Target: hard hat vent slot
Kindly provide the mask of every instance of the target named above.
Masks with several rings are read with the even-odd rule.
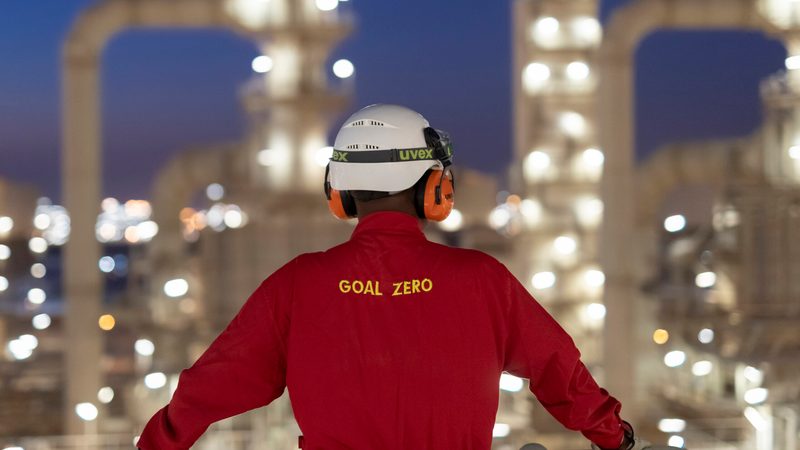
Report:
[[[365,148],[368,149],[379,149],[379,146],[367,144],[365,144]]]
[[[364,120],[359,120],[351,123],[350,126],[354,126],[352,127],[359,126],[364,126],[366,121]]]
[[[382,122],[371,120],[370,123],[371,125],[376,126],[384,126],[386,125]]]
[[[359,145],[357,144],[351,144],[346,146],[347,149],[358,149],[359,147]]]

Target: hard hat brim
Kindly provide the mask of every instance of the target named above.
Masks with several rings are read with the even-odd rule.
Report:
[[[362,190],[388,192],[402,191],[411,187],[418,181],[427,170],[440,165],[438,161],[423,160],[407,162],[391,162],[367,164],[339,162],[330,161],[330,180],[332,188],[340,191],[353,190]]]

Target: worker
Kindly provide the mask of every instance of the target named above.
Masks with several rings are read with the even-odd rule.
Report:
[[[428,241],[422,231],[425,221],[442,221],[454,205],[453,148],[447,134],[432,128],[420,114],[398,105],[371,105],[353,114],[339,130],[323,184],[331,212],[340,219],[359,219],[349,241],[322,252],[299,255],[264,280],[226,328],[191,367],[182,371],[172,400],[149,420],[137,444],[143,450],[188,450],[213,422],[267,405],[288,390],[294,414],[301,431],[300,447],[306,450],[357,450],[490,449],[498,405],[500,376],[503,371],[526,379],[539,402],[567,428],[580,431],[600,449],[630,449],[634,446],[633,429],[619,417],[621,403],[600,388],[580,360],[580,353],[569,336],[501,263],[480,251],[449,247]]]

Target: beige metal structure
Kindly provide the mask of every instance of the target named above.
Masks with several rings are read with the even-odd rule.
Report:
[[[124,29],[134,27],[209,28],[227,28],[252,40],[273,58],[274,68],[264,82],[261,109],[272,113],[259,126],[262,131],[260,148],[270,148],[282,153],[268,177],[274,188],[308,190],[312,187],[311,177],[289,177],[289,173],[309,174],[304,165],[323,144],[329,114],[343,103],[328,95],[323,64],[330,47],[349,33],[349,22],[343,21],[338,11],[321,11],[310,1],[275,0],[270,2],[256,2],[248,0],[107,0],[95,4],[84,12],[73,25],[63,49],[64,78],[63,131],[63,184],[64,202],[72,217],[72,234],[64,255],[64,287],[66,302],[66,338],[70,343],[66,357],[67,388],[64,411],[66,432],[79,433],[84,429],[72,409],[76,403],[94,400],[101,383],[99,366],[103,340],[96,325],[102,294],[100,274],[94,269],[100,256],[94,230],[101,194],[101,149],[100,72],[102,51],[110,39]]]

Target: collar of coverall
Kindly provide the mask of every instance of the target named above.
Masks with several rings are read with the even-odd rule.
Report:
[[[358,223],[351,236],[351,240],[365,235],[386,233],[393,234],[405,234],[419,237],[424,239],[425,237],[422,231],[422,221],[415,216],[403,212],[395,211],[377,211],[359,219]]]

